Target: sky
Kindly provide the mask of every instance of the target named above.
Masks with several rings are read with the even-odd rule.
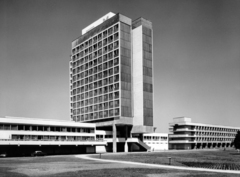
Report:
[[[240,0],[234,0],[116,0],[0,0],[0,117],[9,116],[69,120],[69,62],[71,51],[71,42],[81,35],[81,30],[109,12],[120,13],[132,19],[142,17],[151,21],[153,25],[154,84],[154,124],[157,128],[156,132],[168,132],[168,125],[174,117],[184,116],[191,117],[193,122],[219,125],[240,127],[240,19]]]

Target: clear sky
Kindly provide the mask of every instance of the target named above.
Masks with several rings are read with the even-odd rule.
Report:
[[[157,128],[157,132],[168,132],[168,123],[172,121],[172,117],[184,116],[191,117],[194,122],[240,127],[240,0],[234,0],[102,0],[0,0],[0,116],[11,116],[58,119],[69,119],[69,61],[71,42],[81,35],[81,30],[91,23],[109,12],[120,13],[134,19],[141,16],[153,22],[154,42],[154,123]]]

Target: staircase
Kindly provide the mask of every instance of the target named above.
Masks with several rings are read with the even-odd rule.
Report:
[[[150,151],[151,149],[151,147],[150,147],[138,138],[128,138],[127,141],[128,142],[130,143],[131,142],[136,144],[143,149],[147,151]]]
[[[151,149],[151,147],[150,147],[145,143],[139,139],[138,138],[138,143],[144,148],[148,151],[152,150]]]

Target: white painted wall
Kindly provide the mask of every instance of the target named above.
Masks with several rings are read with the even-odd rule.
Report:
[[[96,146],[96,153],[106,153],[107,151],[106,150],[106,146]]]
[[[11,133],[8,131],[0,131],[0,139],[11,139]]]
[[[133,61],[133,101],[134,99],[133,108],[133,114],[134,116],[133,121],[133,125],[143,125],[143,52],[142,33],[142,26],[140,26],[132,30],[132,41]]]
[[[166,133],[148,133],[143,135],[144,137],[147,136],[152,138],[151,140],[147,140],[144,138],[143,142],[146,144],[151,147],[151,151],[167,150],[169,149],[168,136],[168,134]],[[158,140],[153,140],[153,137],[163,137],[167,138],[166,140],[162,140],[161,138]]]
[[[144,140],[144,143],[148,145],[150,148],[151,146],[151,151],[157,151],[164,150],[168,150],[168,142],[165,141],[161,142],[146,141],[146,143]]]

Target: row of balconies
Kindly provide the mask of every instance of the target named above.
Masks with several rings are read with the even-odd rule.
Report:
[[[224,137],[233,137],[234,139],[235,135],[230,136],[224,135],[203,135],[189,134],[172,134],[174,135],[170,135],[168,136],[175,137],[221,137],[219,136]]]
[[[90,58],[87,56],[78,60],[77,61],[72,63],[73,62],[70,62],[70,66],[73,66],[69,68],[75,68],[81,66],[85,67],[81,69],[87,69],[97,65],[98,64],[99,64],[106,61],[110,60],[116,57],[118,57],[119,53],[119,50],[118,49],[113,52],[111,52],[102,56],[103,55],[99,55],[98,58],[96,58],[97,56],[94,57],[94,60],[91,56]]]
[[[104,84],[103,86],[97,82],[96,81],[93,85],[92,83],[88,85],[85,85],[79,88],[79,90],[76,90],[75,93],[71,92],[71,96],[73,96],[73,101],[76,101],[78,99],[77,95],[79,95],[79,96],[86,93],[87,92],[89,92],[93,91],[94,95],[96,92],[96,96],[98,93],[98,95],[107,93],[118,90],[119,88],[118,82],[119,80],[119,75],[115,75],[113,78],[113,83],[108,83],[109,85],[106,84],[106,87]],[[112,80],[110,79],[109,79],[110,81]],[[86,94],[85,96],[87,96]]]
[[[82,115],[73,115],[73,121],[78,121],[76,122],[96,119],[106,118],[115,116],[119,116],[120,112],[119,113],[119,108],[115,109],[109,110],[106,110],[93,113],[86,114]]]
[[[96,139],[87,138],[86,140],[82,139],[77,140],[69,139],[65,140],[67,139],[0,139],[0,143],[2,141],[103,141],[102,139],[98,139],[94,140]]]
[[[95,96],[98,96],[100,100],[99,101],[103,101],[100,99],[102,99],[102,96],[105,96],[105,98],[103,98],[103,100],[105,99],[105,101],[113,99],[115,99],[119,98],[119,96],[118,92],[112,92],[116,90],[108,89],[108,86],[107,86],[103,88],[99,88],[98,90],[98,94]],[[71,97],[71,101],[75,102],[78,101],[84,101],[88,102],[89,101],[87,97],[84,97],[82,100],[80,96],[81,95],[79,95]],[[89,96],[90,99],[97,99],[96,97],[94,98],[92,98]],[[101,90],[104,89],[104,91]],[[109,96],[106,95],[110,94],[109,95]],[[97,103],[98,100],[96,100]]]
[[[185,129],[197,131],[213,131],[220,132],[218,131],[227,132],[236,132],[240,130],[240,129],[234,128],[229,128],[213,127],[202,126],[188,125],[178,125],[177,129]],[[174,129],[175,124],[169,124],[171,127],[168,129]]]
[[[78,80],[79,82],[79,86],[81,82],[79,79],[83,80],[84,84],[87,84],[101,79],[113,76],[114,78],[114,82],[119,81],[116,79],[120,76],[115,74],[119,74],[119,66],[116,66],[114,69],[113,71],[113,68],[111,68],[109,69],[94,75],[93,75],[91,79],[89,78],[92,76],[88,77],[88,73],[87,75],[85,71],[85,76],[86,78],[79,76],[79,77],[75,75],[73,78],[73,88],[76,88],[78,84],[76,81]]]
[[[61,132],[78,133],[94,133],[94,128],[86,128],[68,127],[61,127],[55,126],[57,127],[52,126],[48,126],[32,125],[23,125],[5,124],[0,124],[0,130],[4,130],[19,131],[33,131],[50,132]]]
[[[118,91],[118,87],[114,87],[114,85],[107,85],[109,86],[105,86],[103,87],[97,88],[94,90],[92,90],[88,92],[82,92],[82,94],[78,93],[75,93],[76,98],[73,99],[73,101],[78,101],[82,100],[82,101],[86,99],[90,98],[94,96],[97,96],[102,95],[102,96],[106,95],[106,99],[108,99],[107,93],[108,95],[109,93],[109,98],[111,99],[118,98],[114,96],[119,96],[113,93],[116,93],[113,91]],[[101,97],[100,98],[101,100]]]
[[[176,130],[176,132],[179,131],[189,131],[200,132],[198,133],[203,132],[205,133],[206,132],[216,132],[216,133],[220,131],[220,130],[202,130],[187,128],[178,128],[175,130],[172,128],[169,129],[175,132]],[[221,131],[221,133],[230,133],[234,132],[237,133],[237,130],[233,131],[222,131],[224,132]]]
[[[104,110],[114,108],[119,107],[119,100],[114,100],[116,101],[104,102],[106,103],[95,104],[92,106],[83,107],[76,109],[71,109],[71,112],[74,114],[80,114],[87,113],[100,110]]]
[[[192,133],[188,135],[197,136],[218,136],[231,137],[235,137],[236,135],[237,134],[227,133],[222,133],[216,132],[218,133],[214,132],[195,132],[194,134]],[[177,135],[179,135],[175,133],[177,132],[174,132],[174,135]],[[180,135],[184,135],[185,134],[178,134]]]
[[[75,53],[83,50],[87,48],[93,44],[94,44],[109,36],[113,34],[114,31],[115,35],[117,31],[118,33],[119,27],[117,23],[114,27],[110,27],[110,28],[100,33],[89,39],[85,41],[79,45],[72,49],[72,53]]]
[[[232,141],[203,141],[189,140],[169,140],[169,144],[176,143],[201,143],[205,142],[210,143],[232,143]]]
[[[113,84],[114,83],[114,77],[108,77],[110,78],[106,78],[102,80],[100,80],[98,81],[88,85],[89,89],[97,88],[102,87],[103,87],[103,93],[104,92],[106,92],[116,90],[116,87],[113,86],[116,84],[119,84],[117,83],[116,83],[113,85],[109,85],[109,84]],[[84,84],[83,84],[81,88],[79,86],[78,88],[73,90],[72,93],[73,91],[73,95],[78,94],[82,93],[81,92],[85,93]],[[109,86],[108,91],[104,91],[107,90],[107,87],[105,90],[104,86],[105,87],[108,86],[108,88]],[[116,76],[115,80],[117,78]]]
[[[80,99],[82,98],[80,98],[76,100],[78,102],[75,102],[71,103],[71,107],[75,108],[79,107],[83,107],[85,106],[94,104],[99,103],[110,101],[110,102],[115,99],[118,99],[119,97],[119,95],[116,91],[115,93],[111,93],[103,95],[98,96],[93,98],[89,97],[89,99],[87,98]]]
[[[214,139],[211,138],[209,139],[196,139],[196,141],[232,141],[235,139],[233,138],[212,138]]]
[[[119,92],[104,92],[104,94],[97,97],[86,99],[88,98],[86,98],[82,100],[81,99],[79,94],[77,97],[75,95],[72,100],[72,96],[71,98],[71,102],[78,102],[80,101],[81,106],[82,106],[86,105],[85,106],[90,104],[97,103],[105,101],[109,101],[114,99],[118,99],[119,97]]]
[[[79,61],[79,65],[81,65],[85,63],[89,62],[97,58],[98,57],[103,57],[103,61],[106,61],[112,59],[113,57],[117,57],[119,55],[119,51],[118,49],[119,45],[117,40],[116,42],[110,45],[103,48],[104,49],[99,49],[98,51],[91,53],[90,54],[86,56],[82,56],[78,55],[72,57],[76,58],[77,59],[73,60],[73,65],[72,65],[74,69],[77,65]],[[117,49],[113,51],[112,51],[113,49]]]
[[[169,139],[172,141],[173,140],[184,140],[199,141],[233,141],[234,139],[234,138],[218,137],[204,137],[200,138],[194,137],[172,137],[172,135]]]
[[[88,71],[88,75],[96,74],[98,72],[102,71],[106,69],[108,69],[119,64],[119,58],[115,58],[114,60],[106,61],[109,60],[104,57],[100,57],[99,60],[97,59],[93,61],[91,61],[87,63],[80,65],[73,69],[71,69],[72,71],[71,77],[73,77],[73,75],[78,74],[77,77],[81,77],[81,78],[85,77],[85,72],[87,71],[83,72],[83,71],[89,69]],[[102,65],[102,62],[106,62],[104,63]],[[81,72],[83,73],[80,73]]]
[[[196,133],[197,136],[228,136],[229,137],[234,136],[234,138],[236,134],[228,133],[223,133],[209,132],[204,132],[202,133]]]
[[[116,114],[113,114],[113,112],[118,113],[119,111],[119,107],[109,108],[111,107],[106,107],[102,106],[101,108],[99,105],[99,109],[95,110],[91,109],[90,110],[88,106],[88,110],[80,111],[80,109],[75,109],[72,111],[73,115],[77,115],[81,114],[84,115],[82,114],[95,113],[102,112],[104,109],[104,112],[105,110],[104,115],[108,115],[108,111],[109,111],[109,115],[112,116]],[[104,102],[103,106],[105,104]]]
[[[116,84],[111,85],[98,88],[94,89],[95,90],[91,90],[88,92],[84,92],[81,94],[77,92],[78,95],[71,97],[71,101],[81,101],[79,100],[84,101],[82,100],[94,97],[95,101],[94,102],[98,101],[96,97],[97,96],[103,96],[105,94],[109,94],[109,98],[111,99],[115,99],[120,95],[117,95],[112,92],[120,90],[119,89],[119,83],[114,83]],[[101,101],[100,99],[99,101]],[[101,100],[101,97],[100,98]]]
[[[2,141],[6,140],[4,141],[90,141],[88,140],[93,141],[95,140],[95,136],[55,136],[39,135],[12,135],[12,139],[1,139]]]
[[[115,35],[114,33],[114,38],[113,40],[113,36],[108,37],[108,39],[104,39],[103,41],[88,48],[84,50],[79,53],[73,54],[72,59],[73,63],[74,62],[79,59],[83,57],[89,57],[89,60],[96,57],[111,51],[119,47],[119,41],[116,41],[119,39],[119,35],[117,32]],[[116,42],[113,42],[114,41]]]
[[[111,76],[111,75],[119,73],[119,66],[112,67],[115,65],[113,65],[113,61],[109,62],[108,64],[108,62],[104,63],[103,64],[82,72],[75,75],[70,75],[70,76],[74,83],[76,80],[83,79],[84,77],[88,77],[86,78],[87,80],[89,75],[90,76],[92,75],[93,78],[98,72],[98,74],[102,74],[104,76],[106,75]]]
[[[113,84],[114,82],[118,82],[119,80],[119,74],[113,75],[111,74],[110,76],[106,75],[106,77],[97,79],[93,81],[92,82],[92,77],[91,79],[89,78],[83,79],[80,81],[74,83],[73,86],[73,94],[80,93],[86,91],[86,89],[92,89],[104,86],[109,84]],[[82,83],[84,84],[81,84]]]
[[[107,54],[102,56],[97,57],[99,58],[93,59],[93,60],[88,58],[88,56],[84,58],[80,58],[82,59],[75,61],[77,62],[70,62],[70,67],[71,65],[70,69],[77,69],[75,68],[78,67],[82,67],[80,68],[81,70],[88,69],[102,63],[103,62],[105,62],[113,58],[112,57],[112,56],[116,57],[118,57],[119,51],[120,50],[115,50],[113,55],[112,55],[112,51],[108,56]],[[74,72],[72,70],[70,71]]]
[[[213,127],[200,127],[196,126],[196,130],[201,130],[205,131],[203,130],[213,131],[217,131],[232,132],[236,132],[240,130],[238,129],[236,129],[232,128],[234,129],[227,128]]]

